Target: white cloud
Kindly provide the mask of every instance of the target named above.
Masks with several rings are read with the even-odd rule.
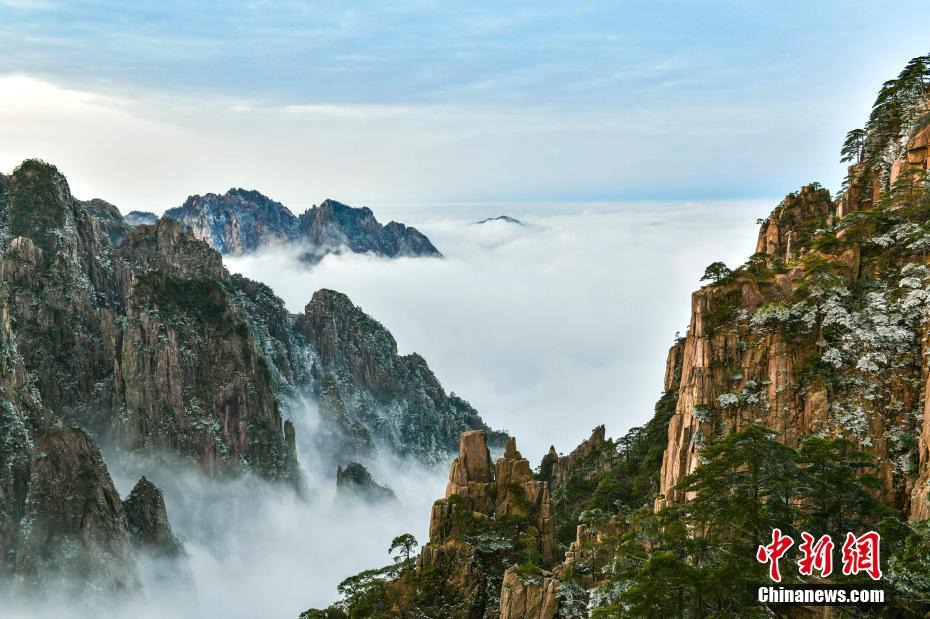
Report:
[[[315,290],[325,287],[341,290],[394,333],[402,353],[422,353],[445,386],[471,402],[492,426],[511,430],[534,465],[551,443],[566,453],[601,422],[615,436],[649,418],[661,388],[665,354],[676,330],[685,330],[690,308],[690,293],[707,264],[721,258],[735,264],[752,251],[755,218],[769,211],[768,203],[670,204],[603,205],[589,210],[517,207],[375,208],[376,215],[418,225],[447,257],[443,260],[415,259],[386,260],[358,255],[329,256],[311,270],[294,260],[292,250],[280,248],[255,256],[226,259],[229,269],[269,283],[293,311],[300,311]],[[528,228],[501,223],[471,225],[473,221],[504,212],[529,222]]]
[[[807,161],[795,156],[786,159],[777,154],[787,148],[794,150],[796,138],[774,115],[732,104],[709,107],[692,102],[671,102],[661,114],[646,106],[616,113],[601,106],[563,107],[542,102],[538,106],[466,105],[278,104],[260,97],[128,92],[115,96],[68,88],[29,76],[0,76],[0,170],[9,171],[27,157],[39,157],[57,165],[67,175],[76,195],[82,198],[101,197],[123,209],[161,211],[181,204],[189,195],[240,187],[257,189],[297,210],[330,196],[351,204],[397,201],[527,200],[540,196],[562,199],[583,200],[621,193],[644,195],[714,192],[720,195],[739,195],[773,185],[772,175],[793,176]],[[805,169],[784,191],[811,180]],[[767,144],[739,157],[749,144]]]
[[[410,532],[422,543],[426,542],[431,502],[443,496],[447,472],[431,470],[385,458],[367,463],[376,481],[391,486],[399,502],[372,506],[358,501],[335,501],[335,463],[321,462],[306,446],[311,424],[308,414],[298,414],[294,418],[304,445],[298,444],[299,460],[310,482],[310,498],[304,501],[285,488],[255,479],[227,479],[209,477],[187,465],[160,458],[111,453],[106,459],[118,491],[125,497],[142,474],[163,490],[172,531],[183,540],[190,561],[179,567],[144,555],[140,559],[144,595],[127,599],[119,596],[85,599],[55,600],[56,586],[48,587],[49,600],[15,600],[8,595],[0,596],[0,616],[18,619],[35,619],[54,616],[63,619],[89,619],[99,617],[131,617],[141,619],[220,617],[228,619],[252,619],[256,617],[294,618],[309,607],[325,607],[338,599],[337,583],[363,570],[392,563],[387,550],[394,536]]]

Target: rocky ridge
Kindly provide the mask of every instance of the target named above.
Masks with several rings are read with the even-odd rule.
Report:
[[[444,577],[458,588],[459,612],[480,616],[495,606],[500,586],[493,573],[480,569],[483,557],[496,544],[507,546],[507,536],[515,533],[520,545],[519,552],[543,562],[551,562],[556,552],[547,484],[535,480],[527,460],[520,455],[512,438],[508,441],[502,458],[492,465],[486,434],[480,431],[462,433],[459,455],[452,463],[445,496],[434,504],[430,520],[429,543],[424,546],[417,561],[417,574]],[[478,539],[473,536],[485,529],[496,530],[497,538]]]
[[[370,473],[361,463],[351,462],[344,467],[338,466],[336,476],[337,498],[355,498],[374,503],[389,501],[396,501],[396,495],[389,487],[380,485],[374,480]]]
[[[432,463],[442,462],[458,446],[458,437],[464,430],[481,429],[489,432],[494,446],[503,446],[506,434],[489,431],[474,408],[453,393],[447,394],[422,357],[417,354],[399,355],[395,339],[386,328],[354,305],[345,294],[323,288],[316,292],[301,314],[294,320],[294,328],[317,354],[317,362],[312,369],[319,391],[320,413],[327,421],[330,449],[342,455],[368,455],[374,447],[387,447],[396,453],[410,455]]]
[[[189,197],[182,206],[166,211],[164,216],[177,220],[222,254],[246,254],[273,243],[292,243],[300,246],[304,261],[315,262],[328,253],[338,253],[345,250],[356,253],[367,253],[387,257],[412,256],[442,256],[428,238],[414,228],[394,221],[382,226],[367,207],[356,208],[328,199],[295,217],[284,205],[257,192],[241,189],[231,189],[222,196],[211,193]]]
[[[129,226],[113,206],[101,200],[79,201],[72,196],[65,177],[53,166],[31,159],[0,179],[0,309],[3,375],[0,431],[0,550],[3,580],[33,585],[77,572],[102,589],[137,590],[134,547],[161,547],[178,555],[158,489],[142,482],[124,504],[116,494],[96,446],[188,461],[214,476],[253,474],[302,490],[304,481],[296,461],[296,432],[282,412],[300,413],[304,399],[318,399],[327,381],[336,383],[345,408],[332,412],[327,399],[321,410],[323,418],[342,418],[350,428],[356,415],[376,420],[382,406],[391,406],[393,419],[412,433],[422,421],[417,443],[408,453],[402,440],[379,441],[380,434],[370,430],[364,443],[344,443],[363,453],[380,444],[412,457],[434,461],[452,450],[448,434],[485,425],[465,401],[446,395],[421,358],[396,357],[396,346],[376,353],[387,363],[367,368],[366,384],[355,384],[360,349],[344,348],[323,358],[314,346],[325,340],[315,329],[334,323],[352,327],[331,312],[352,311],[354,321],[377,324],[347,302],[314,309],[312,320],[291,315],[267,287],[226,272],[220,254],[170,218]],[[371,385],[391,385],[395,391],[388,405],[368,390]],[[359,342],[365,335],[329,332],[329,340]],[[78,497],[76,502],[61,504],[53,497],[61,493]],[[379,324],[379,341],[394,341]],[[332,425],[332,434],[342,434],[343,426]]]

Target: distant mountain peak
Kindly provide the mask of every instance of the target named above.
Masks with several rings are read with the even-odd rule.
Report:
[[[507,215],[501,215],[496,217],[488,218],[475,222],[478,225],[485,224],[498,221],[511,224],[520,225],[522,226],[525,225],[522,221]]]
[[[189,197],[182,206],[166,211],[165,216],[178,220],[195,234],[223,254],[247,254],[271,243],[282,241],[302,245],[302,258],[311,263],[328,254],[346,250],[356,253],[369,253],[386,257],[411,256],[442,256],[427,237],[414,228],[393,222],[385,226],[379,223],[369,207],[353,207],[330,198],[296,216],[282,204],[254,190],[232,188],[222,195],[211,193]]]
[[[130,226],[134,226],[146,224],[147,225],[152,225],[156,224],[159,218],[155,213],[140,211],[131,211],[122,217],[125,223]]]

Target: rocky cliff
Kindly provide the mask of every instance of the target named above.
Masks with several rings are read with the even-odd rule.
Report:
[[[787,196],[760,225],[755,254],[736,270],[714,262],[704,275],[710,282],[692,295],[688,331],[669,349],[664,388],[651,421],[615,441],[606,438],[602,426],[566,457],[551,448],[533,477],[511,443],[496,468],[492,468],[482,434],[464,433],[445,496],[432,509],[429,540],[417,561],[417,571],[398,574],[381,593],[371,591],[364,603],[381,607],[383,616],[440,616],[516,619],[598,616],[781,616],[787,609],[759,605],[752,590],[766,578],[755,554],[776,527],[799,539],[804,530],[841,536],[847,531],[881,532],[882,588],[893,592],[881,613],[896,616],[923,616],[930,612],[927,557],[930,553],[930,232],[930,55],[913,59],[897,78],[884,84],[865,128],[850,132],[841,156],[852,163],[844,189],[836,197],[815,183]],[[523,553],[505,536],[500,494],[525,483]],[[322,617],[354,616],[360,599],[347,597]],[[807,576],[782,562],[783,576],[790,583],[828,582]],[[841,579],[858,578],[862,586],[875,586],[870,578],[850,573]],[[822,609],[804,608],[797,615],[824,616]]]
[[[431,461],[443,460],[454,448],[460,431],[486,427],[467,402],[445,392],[419,355],[399,356],[392,335],[337,292],[319,291],[301,315],[293,317],[268,287],[226,272],[220,255],[169,216],[153,226],[122,224],[114,207],[102,201],[75,201],[63,176],[52,166],[31,160],[3,179],[4,193],[0,195],[0,233],[5,242],[1,276],[24,363],[44,403],[64,420],[85,427],[100,439],[121,449],[171,452],[195,461],[212,474],[250,469],[268,477],[300,484],[294,453],[294,431],[282,420],[282,406],[297,411],[301,397],[319,398],[325,436],[339,437],[330,450],[362,455],[381,445],[401,454]],[[259,194],[239,191],[227,196],[239,203],[260,204]]]
[[[471,431],[461,434],[459,456],[452,461],[445,497],[433,503],[428,540],[413,565],[400,567],[391,566],[359,575],[369,577],[376,572],[387,579],[385,588],[363,592],[323,611],[307,611],[301,617],[352,617],[367,613],[371,616],[416,616],[464,618],[536,619],[577,618],[586,617],[588,594],[582,586],[595,587],[597,574],[610,568],[610,556],[593,548],[625,530],[615,521],[576,526],[568,551],[555,540],[553,510],[559,508],[550,499],[548,482],[538,479],[518,450],[512,437],[507,443],[502,457],[492,462],[486,432]],[[602,429],[596,429],[593,438],[575,450],[575,454],[590,454],[605,442]],[[572,478],[586,476],[578,459],[565,461],[566,475]]]
[[[371,253],[375,255],[388,257],[409,256],[428,256],[437,257],[442,256],[427,237],[414,228],[393,221],[383,226],[377,221],[369,207],[354,208],[328,198],[318,206],[312,207],[299,216],[297,226],[297,239],[310,245],[305,255],[310,259],[317,259],[326,253],[337,252],[344,248],[356,253]]]
[[[923,406],[926,401],[928,271],[922,242],[924,215],[882,203],[840,219],[838,212],[847,207],[834,203],[827,191],[811,185],[787,197],[762,224],[756,253],[743,268],[693,294],[690,325],[681,350],[682,370],[679,382],[668,386],[678,392],[678,403],[669,428],[669,441],[662,469],[660,506],[688,499],[674,487],[700,464],[701,445],[708,437],[736,430],[755,421],[778,431],[790,446],[815,433],[848,436],[874,457],[883,486],[883,499],[917,518],[926,517],[927,489],[923,472],[927,458],[914,438],[922,433]]]
[[[304,337],[316,354],[315,377],[319,386],[319,407],[332,437],[331,446],[337,453],[366,455],[375,446],[385,446],[397,453],[411,455],[429,462],[440,463],[457,447],[459,434],[467,430],[489,430],[475,410],[464,400],[453,394],[447,394],[422,357],[417,354],[399,355],[396,342],[388,330],[357,307],[342,293],[325,289],[316,292],[302,313],[295,318],[295,330]],[[493,432],[492,443],[502,447],[506,435]]]
[[[9,199],[0,205],[7,241],[2,258],[2,289],[16,331],[17,345],[34,387],[47,407],[68,422],[82,426],[117,448],[171,451],[196,461],[213,473],[245,465],[273,478],[297,479],[293,453],[288,448],[271,378],[243,317],[230,299],[230,280],[219,255],[167,218],[155,226],[117,227],[110,207],[100,201],[85,203],[72,199],[66,180],[53,166],[33,161],[22,164],[9,179]]]
[[[407,256],[441,256],[428,238],[415,229],[393,221],[384,226],[379,223],[369,208],[354,208],[333,200],[327,200],[296,217],[280,203],[272,200],[258,192],[241,189],[231,189],[223,195],[210,194],[189,197],[182,206],[166,211],[165,217],[176,219],[222,254],[244,254],[276,242],[294,243],[298,245],[305,260],[314,262],[326,254],[345,250],[388,257]]]
[[[179,555],[158,490],[143,480],[124,504],[116,494],[97,447],[184,459],[217,476],[252,473],[302,490],[303,478],[296,461],[296,431],[283,414],[306,414],[304,401],[320,399],[324,422],[318,445],[354,426],[362,429],[363,440],[344,443],[361,454],[381,445],[409,457],[435,461],[454,450],[449,437],[465,429],[486,427],[465,401],[446,395],[421,357],[399,357],[389,332],[347,302],[313,304],[300,316],[292,316],[268,287],[227,273],[220,254],[170,217],[129,226],[113,206],[101,200],[79,201],[72,196],[66,179],[52,164],[27,160],[9,176],[0,174],[0,336],[3,372],[0,414],[0,574],[32,588],[51,578],[92,579],[103,589],[136,590],[133,548]]]
[[[33,451],[28,492],[20,521],[16,549],[15,579],[20,590],[40,592],[51,584],[57,593],[78,593],[87,588],[130,593],[140,588],[127,520],[120,500],[98,450],[88,435],[76,429],[53,426],[43,429]]]
[[[143,476],[137,483],[127,498],[122,502],[133,544],[140,549],[166,556],[179,556],[183,551],[183,547],[172,531],[161,491]]]

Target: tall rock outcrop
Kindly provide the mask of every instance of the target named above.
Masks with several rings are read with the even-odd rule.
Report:
[[[270,199],[258,192],[241,189],[231,189],[223,195],[210,194],[189,197],[182,206],[166,211],[164,216],[177,220],[222,254],[245,254],[274,243],[296,243],[302,248],[304,260],[315,262],[324,255],[345,250],[388,257],[409,256],[441,256],[427,237],[414,228],[393,221],[382,226],[367,207],[356,208],[328,199],[296,216],[280,203]]]
[[[87,588],[129,593],[138,590],[140,585],[127,522],[120,500],[98,450],[89,436],[77,429],[51,426],[44,429],[34,449],[27,496],[19,529],[15,576],[19,586],[27,591],[39,591],[51,584],[60,594],[63,587],[76,594]]]
[[[72,198],[65,178],[51,165],[29,160],[3,181],[8,190],[0,194],[0,225],[4,240],[0,281],[5,302],[15,326],[17,350],[45,406],[68,423],[77,424],[119,448],[167,450],[199,462],[209,472],[233,471],[245,467],[275,479],[300,480],[292,447],[287,441],[271,375],[235,297],[234,285],[218,254],[168,218],[153,226],[124,224],[115,208],[101,200],[82,202]]]
[[[547,483],[534,479],[527,460],[520,455],[512,438],[508,441],[503,457],[492,465],[485,431],[469,431],[461,435],[459,456],[453,461],[444,499],[439,500],[433,505],[430,523],[430,541],[423,548],[417,563],[418,573],[445,574],[461,585],[458,594],[465,607],[471,609],[467,616],[481,616],[494,601],[488,597],[487,585],[496,584],[491,573],[481,569],[473,536],[478,535],[482,530],[493,529],[496,523],[517,523],[523,545],[523,551],[535,556],[541,564],[552,564],[557,552],[552,525]]]
[[[543,619],[586,617],[588,594],[575,582],[580,580],[590,587],[600,584],[592,567],[602,571],[609,568],[610,558],[591,545],[592,541],[599,544],[624,532],[614,519],[602,525],[577,526],[577,537],[564,561],[560,562],[562,549],[555,541],[548,482],[535,479],[527,460],[517,451],[515,439],[509,439],[501,457],[493,463],[485,431],[467,431],[460,436],[459,455],[452,462],[445,497],[436,501],[432,507],[428,540],[413,565],[408,562],[378,570],[386,579],[383,586],[363,600],[345,600],[325,610],[308,610],[301,617],[398,616],[432,616],[459,619]],[[369,579],[371,571],[359,576]]]
[[[559,456],[555,454],[555,449],[551,446],[548,458],[552,459],[551,471],[548,477],[550,490],[553,494],[558,493],[562,486],[572,477],[588,478],[609,471],[616,465],[618,454],[613,442],[606,438],[605,425],[600,425],[593,430],[591,435],[566,456]]]
[[[179,557],[183,552],[183,546],[172,531],[161,491],[143,476],[137,483],[129,495],[122,503],[123,510],[126,515],[128,526],[133,544],[139,549],[165,557]]]
[[[555,619],[559,602],[557,592],[559,581],[548,573],[525,575],[521,574],[518,567],[512,566],[504,573],[500,603],[500,619]]]
[[[773,210],[770,216],[761,223],[756,249],[756,254],[764,254],[787,262],[798,258],[797,251],[807,247],[816,231],[829,225],[833,218],[835,207],[827,190],[809,185],[802,188],[799,193],[787,196],[780,205]]]
[[[356,306],[342,293],[325,289],[316,292],[302,314],[296,317],[295,329],[309,344],[318,356],[314,369],[320,390],[320,414],[334,431],[332,445],[336,452],[364,455],[374,446],[384,446],[396,452],[434,463],[442,461],[455,449],[461,432],[471,430],[490,431],[473,408],[464,400],[454,394],[447,394],[422,357],[417,354],[399,355],[396,341],[387,329]],[[491,432],[492,443],[502,446],[504,437],[502,433]]]
[[[115,417],[111,426],[118,444],[133,449],[162,449],[192,457],[211,473],[244,465],[272,478],[297,480],[296,458],[286,440],[272,377],[247,322],[231,298],[231,282],[217,254],[182,230],[177,222],[164,218],[156,227],[136,226],[117,251],[129,267],[125,310],[113,371],[113,402]]]
[[[336,479],[337,499],[352,498],[374,503],[389,501],[396,501],[396,496],[390,487],[379,485],[373,478],[369,472],[362,464],[355,462],[350,462],[344,468],[341,466],[337,467]]]
[[[871,454],[883,483],[882,498],[918,518],[927,504],[917,470],[927,458],[910,438],[920,433],[927,367],[928,265],[920,244],[924,231],[902,210],[900,219],[862,218],[840,221],[825,190],[809,186],[788,197],[761,226],[757,253],[743,268],[721,281],[706,286],[693,295],[691,319],[683,345],[680,381],[670,387],[677,391],[677,405],[668,430],[668,446],[663,459],[658,507],[687,499],[674,486],[700,464],[701,445],[707,437],[733,431],[752,421],[778,431],[786,443],[792,446],[813,433],[847,436]]]

